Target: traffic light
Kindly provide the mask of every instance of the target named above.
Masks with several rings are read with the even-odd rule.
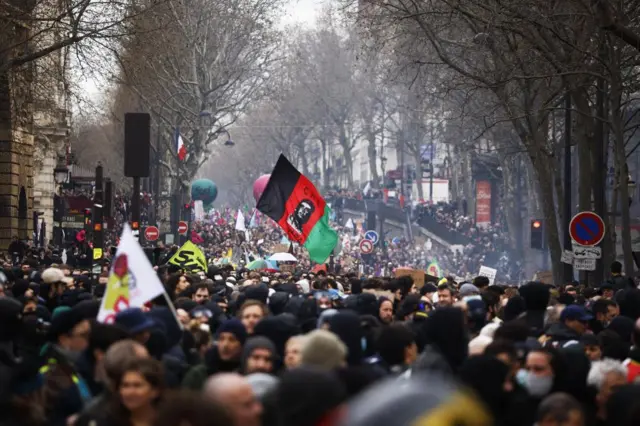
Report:
[[[530,226],[530,232],[531,248],[541,250],[545,248],[544,240],[545,242],[544,233],[544,221],[537,219],[532,219]]]
[[[85,208],[84,211],[84,219],[85,227],[90,227],[92,222],[92,212],[90,208]]]

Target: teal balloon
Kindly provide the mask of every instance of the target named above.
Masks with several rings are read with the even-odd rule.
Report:
[[[192,182],[191,187],[191,198],[193,201],[200,200],[203,202],[203,205],[211,205],[216,199],[218,194],[218,190],[216,184],[212,181],[208,179],[199,179]]]

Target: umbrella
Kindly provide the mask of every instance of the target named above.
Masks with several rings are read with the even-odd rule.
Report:
[[[270,262],[266,260],[262,259],[257,259],[247,264],[246,268],[250,270],[269,269],[277,270],[278,268]]]
[[[297,261],[296,257],[289,253],[281,252],[283,253],[277,253],[273,255],[269,258],[269,261],[276,262],[295,262]]]

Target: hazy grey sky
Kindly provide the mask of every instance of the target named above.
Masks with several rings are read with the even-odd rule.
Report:
[[[294,24],[301,24],[305,26],[312,26],[323,4],[332,0],[287,0],[288,5],[286,11],[279,24],[282,27]],[[83,90],[83,96],[92,103],[99,105],[101,99],[104,94],[104,85],[92,79],[87,79],[79,83]]]

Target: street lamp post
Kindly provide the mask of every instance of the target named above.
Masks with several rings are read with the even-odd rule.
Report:
[[[632,179],[631,175],[629,172],[627,181],[628,193],[629,194],[628,201],[630,207],[633,201],[633,197],[635,190],[636,186],[636,182]]]
[[[383,157],[380,158],[382,175],[383,179],[383,185],[386,171],[386,168],[387,158],[383,156]]]
[[[207,127],[210,129],[213,123],[211,122],[213,121],[211,112],[206,110],[202,110],[199,114],[201,121],[201,127]],[[225,133],[228,139],[224,143],[225,146],[234,146],[235,142],[233,141],[229,132],[225,128],[221,128],[215,132],[214,136],[220,133]],[[207,123],[204,122],[206,118]]]
[[[55,193],[54,196],[54,241],[57,246],[61,247],[63,243],[62,232],[62,218],[64,214],[64,206],[63,193],[62,191],[63,185],[69,181],[69,169],[60,159],[54,170],[54,181],[58,189],[58,203],[55,202]]]

